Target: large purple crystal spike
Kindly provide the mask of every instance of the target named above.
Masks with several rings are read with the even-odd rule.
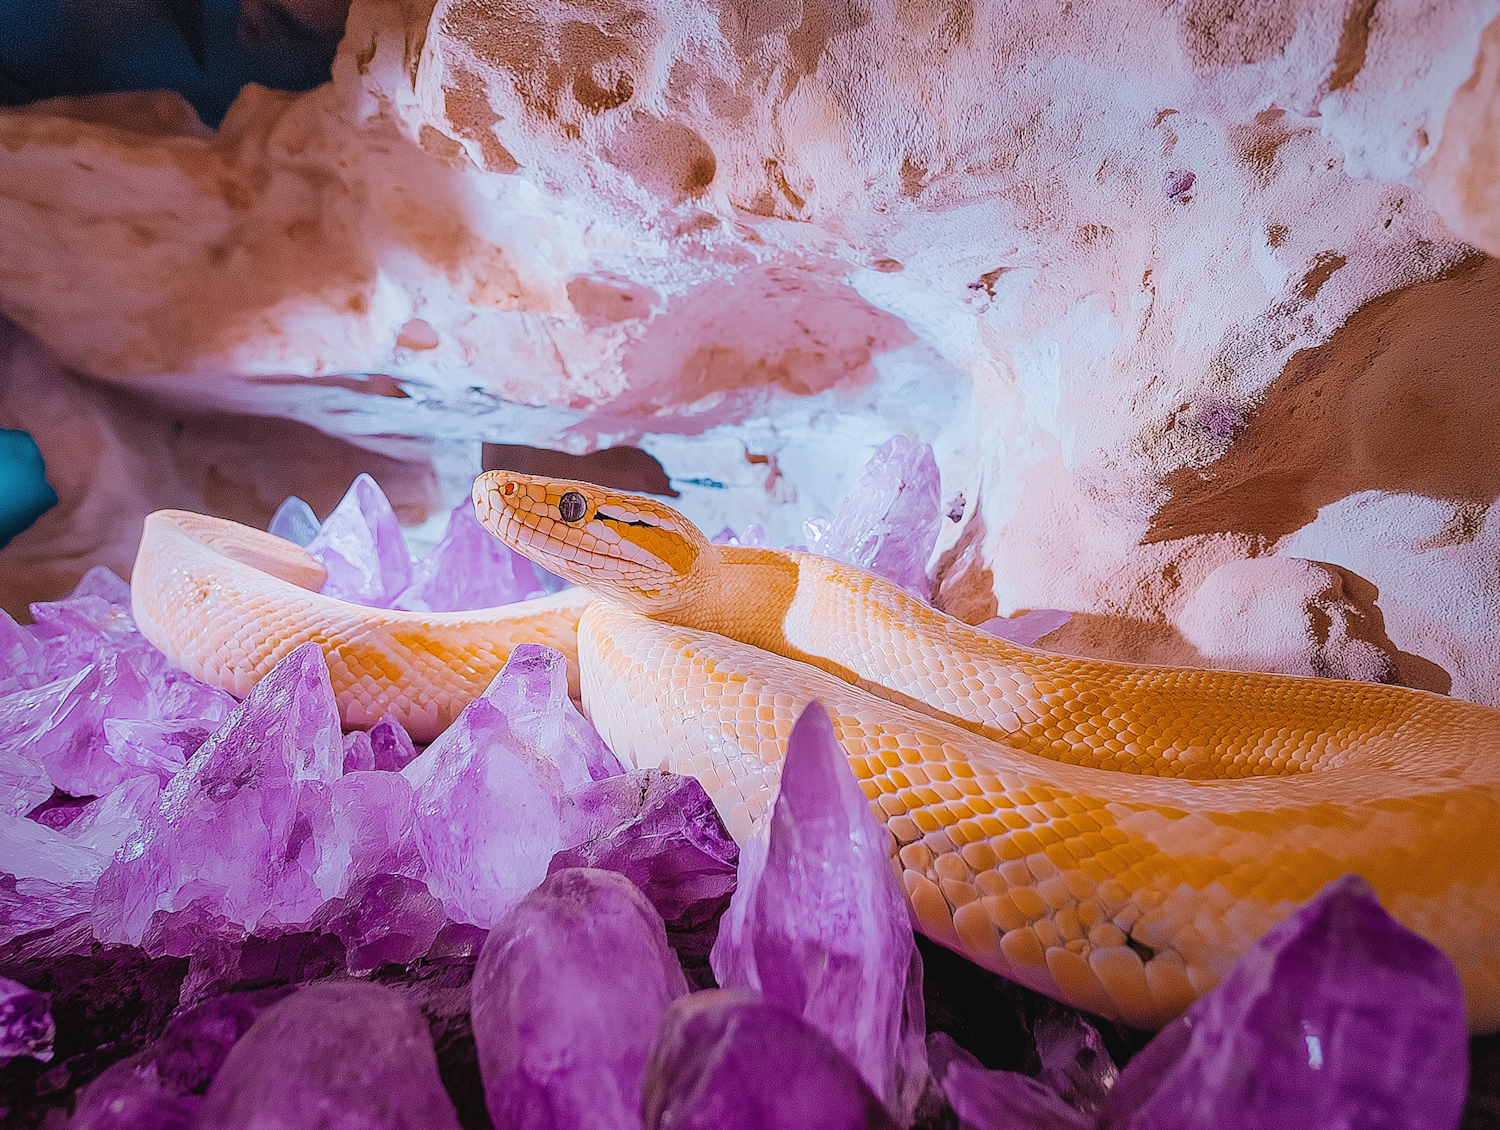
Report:
[[[721,987],[758,989],[771,1002],[804,1018],[839,1047],[898,1118],[906,1121],[927,1082],[920,966],[905,899],[890,863],[891,834],[872,816],[868,797],[855,778],[825,709],[814,701],[804,711],[789,736],[778,795],[765,826],[752,837],[741,853],[737,890],[723,919],[710,960]]]
[[[410,585],[396,597],[392,607],[422,611],[457,611],[495,607],[542,595],[543,589],[531,562],[490,534],[479,522],[473,504],[467,497],[451,512],[444,534],[428,555],[415,566]]]
[[[568,696],[567,659],[557,650],[535,644],[518,645],[483,696],[504,714],[516,733],[551,756],[558,765],[565,787],[572,788],[624,772],[622,766],[590,723],[585,720]]]
[[[1281,1126],[1407,1130],[1455,1130],[1463,1111],[1468,1080],[1468,1046],[1463,989],[1453,965],[1439,949],[1390,918],[1365,880],[1349,875],[1335,881],[1254,944],[1222,982],[1152,1040],[1124,1069],[1108,1100],[1109,1126],[1121,1130],[1253,1130]]]
[[[212,910],[252,931],[263,918],[284,923],[305,921],[322,901],[313,878],[317,853],[303,792],[329,787],[341,774],[342,746],[338,715],[323,654],[316,642],[298,646],[280,661],[169,783],[158,806],[100,879],[94,925],[99,940],[140,943],[153,912],[181,910],[200,897]]]
[[[633,883],[617,873],[592,869],[568,869],[555,873],[519,903],[488,935],[471,984],[473,1026],[489,1111],[498,1130],[542,1130],[586,1126],[596,1130],[637,1130],[642,1079],[659,1023],[672,1001],[688,991],[683,975],[667,942],[661,918]]]
[[[397,992],[379,985],[357,982],[312,984],[267,1009],[232,1048],[209,1086],[195,1126],[239,1130],[304,1130],[309,1127],[389,1128],[399,1130],[458,1130],[457,1115],[440,1079],[429,1029],[417,1008]]]
[[[326,595],[370,606],[387,607],[412,581],[412,561],[395,513],[383,491],[370,475],[361,473],[306,548],[327,568],[328,579],[321,591]]]
[[[746,990],[707,990],[676,1000],[663,1020],[647,1070],[640,1104],[645,1130],[896,1130],[896,1124],[855,1068],[824,1034],[789,1012]]]
[[[926,600],[930,590],[926,571],[941,525],[940,476],[930,445],[915,446],[905,435],[896,435],[880,447],[859,473],[817,551],[880,574]]]

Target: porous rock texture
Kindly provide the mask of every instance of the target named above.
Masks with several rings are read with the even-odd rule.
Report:
[[[634,443],[662,461],[685,510],[707,530],[760,523],[778,544],[799,541],[804,516],[832,513],[853,471],[894,431],[934,445],[950,514],[934,558],[935,600],[971,622],[1038,606],[1075,612],[1045,646],[1133,660],[1275,666],[1389,678],[1498,705],[1500,421],[1492,360],[1500,341],[1500,175],[1494,129],[1500,48],[1497,0],[1101,0],[1053,5],[993,0],[355,0],[330,84],[300,96],[248,87],[214,136],[164,98],[81,99],[0,114],[0,308],[74,371],[178,405],[293,417],[401,458],[476,465],[479,440],[571,450]],[[1282,609],[1271,636],[1237,608]]]

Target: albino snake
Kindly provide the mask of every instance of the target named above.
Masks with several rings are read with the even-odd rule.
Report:
[[[1096,1014],[1156,1029],[1217,983],[1253,941],[1333,878],[1354,871],[1372,884],[1389,913],[1445,950],[1462,977],[1471,1031],[1500,1029],[1500,713],[1463,701],[1393,686],[1263,674],[1140,666],[1069,657],[1011,645],[936,611],[871,573],[811,554],[713,544],[669,506],[585,484],[490,471],[474,483],[479,519],[507,544],[605,600],[573,592],[480,613],[422,614],[370,609],[317,595],[322,567],[299,547],[246,527],[176,511],[149,517],[133,579],[135,615],[143,632],[180,666],[240,696],[296,643],[315,638],[325,647],[346,725],[365,726],[392,709],[419,741],[431,739],[484,686],[516,643],[544,642],[577,659],[583,707],[623,763],[695,775],[740,840],[769,803],[792,722],[810,699],[823,702],[877,815],[894,834],[897,866],[919,929],[984,966]]]

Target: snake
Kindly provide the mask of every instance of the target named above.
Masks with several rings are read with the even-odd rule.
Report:
[[[1500,1029],[1500,851],[1500,711],[1438,694],[1391,685],[1275,674],[1111,662],[1019,646],[959,621],[877,574],[815,553],[713,542],[665,502],[581,482],[494,471],[476,478],[472,496],[480,522],[507,545],[577,586],[550,597],[473,613],[425,614],[366,608],[318,595],[322,568],[307,551],[257,530],[177,510],[149,516],[133,576],[133,609],[142,632],[181,667],[240,696],[296,644],[314,638],[324,647],[346,726],[394,712],[420,742],[438,733],[520,642],[544,642],[568,654],[584,712],[624,765],[695,776],[741,843],[773,803],[789,733],[806,705],[821,702],[875,816],[890,833],[891,861],[918,931],[985,968],[1090,1013],[1141,1029],[1159,1029],[1216,986],[1254,942],[1340,875],[1360,874],[1395,919],[1439,947],[1459,971],[1471,1032]]]

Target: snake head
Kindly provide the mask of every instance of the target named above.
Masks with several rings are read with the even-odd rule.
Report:
[[[475,479],[473,497],[479,522],[509,547],[569,581],[646,614],[669,611],[691,602],[708,582],[714,547],[688,519],[672,508],[650,498],[616,492],[589,483],[524,475],[506,471],[489,471]]]

